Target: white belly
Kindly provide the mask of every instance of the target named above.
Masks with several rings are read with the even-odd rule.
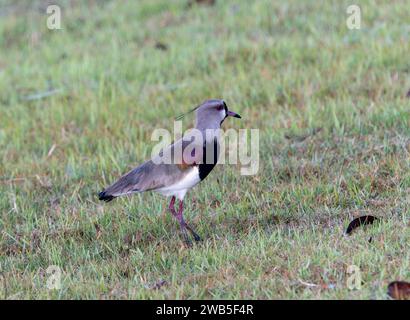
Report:
[[[187,191],[201,181],[199,177],[199,170],[197,166],[196,166],[191,169],[189,173],[185,175],[183,179],[172,185],[158,189],[156,191],[161,194],[167,196],[176,196],[181,200],[183,199]]]

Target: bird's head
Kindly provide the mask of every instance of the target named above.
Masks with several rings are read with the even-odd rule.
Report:
[[[196,110],[196,127],[200,129],[206,129],[211,128],[209,129],[219,128],[223,121],[228,117],[242,118],[239,114],[229,110],[224,100],[216,99],[210,99],[202,103]]]

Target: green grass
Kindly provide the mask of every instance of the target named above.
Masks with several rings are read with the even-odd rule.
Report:
[[[360,1],[362,12],[362,29],[351,31],[345,26],[347,1],[217,1],[216,5],[186,7],[187,1],[90,1],[88,8],[82,1],[58,1],[62,8],[62,31],[46,29],[45,6],[40,1],[0,1],[0,297],[10,299],[71,298],[143,299],[147,298],[342,299],[385,299],[388,282],[395,280],[410,280],[409,222],[410,212],[410,100],[405,96],[410,87],[410,7],[407,1]],[[219,166],[207,179],[187,195],[186,218],[205,240],[191,248],[184,247],[176,223],[167,212],[167,200],[156,194],[142,194],[105,204],[98,202],[95,194],[127,170],[147,159],[155,143],[149,140],[155,128],[173,129],[172,118],[208,98],[224,98],[231,109],[242,114],[242,121],[227,121],[223,127],[260,129],[260,170],[256,176],[239,176],[239,166]],[[382,218],[379,223],[345,236],[344,231],[351,219],[363,214],[371,214]],[[47,267],[57,265],[63,270],[61,290],[47,290]],[[349,290],[347,268],[353,264],[360,267],[363,284],[360,290]],[[28,96],[51,89],[62,90],[42,99],[26,100]],[[185,128],[192,126],[193,116],[184,119]],[[165,52],[156,48],[156,42],[167,44]],[[317,128],[323,129],[313,135],[308,135]]]

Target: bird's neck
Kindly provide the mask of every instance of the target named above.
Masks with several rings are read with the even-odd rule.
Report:
[[[213,127],[208,125],[207,128],[205,128],[199,125],[197,125],[196,124],[195,129],[199,130],[202,134],[202,135],[204,142],[212,142],[216,139],[218,141],[219,141],[220,133],[220,129],[221,129],[220,125],[217,125]]]

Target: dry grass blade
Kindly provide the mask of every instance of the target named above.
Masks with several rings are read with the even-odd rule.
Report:
[[[285,136],[284,137],[289,140],[292,140],[298,142],[302,142],[308,138],[315,135],[321,131],[322,131],[322,128],[314,128],[311,132],[303,135],[299,135],[285,134]]]
[[[39,92],[31,95],[25,96],[22,99],[26,101],[30,101],[37,100],[49,97],[50,96],[55,95],[62,92],[62,89],[52,89],[43,92]]]

